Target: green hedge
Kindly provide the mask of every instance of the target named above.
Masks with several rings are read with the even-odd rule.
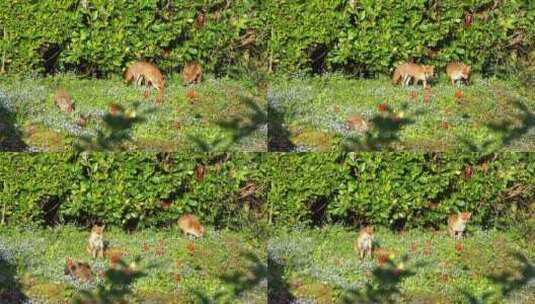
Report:
[[[347,225],[372,224],[388,226],[392,228],[426,226],[436,227],[446,223],[447,216],[452,213],[466,210],[474,213],[474,222],[486,226],[506,224],[514,220],[524,218],[534,206],[535,198],[535,154],[522,153],[499,154],[486,156],[478,154],[364,153],[356,154],[314,153],[310,154],[286,154],[274,155],[268,158],[270,163],[271,189],[268,195],[268,207],[273,221],[291,226],[301,224],[343,223]]]
[[[0,1],[0,51],[9,71],[71,70],[102,75],[117,73],[130,61],[145,58],[153,60],[167,72],[178,72],[185,63],[192,60],[200,61],[208,71],[224,74],[269,68],[274,71],[291,72],[302,70],[321,72],[340,69],[359,74],[389,73],[396,63],[412,59],[440,67],[453,60],[461,60],[471,64],[478,71],[498,73],[524,63],[535,51],[535,2],[523,0],[498,1],[492,0],[463,1],[453,0],[432,1],[366,0],[359,1],[337,0],[249,0],[236,1],[216,0],[175,1],[159,0],[132,1],[84,0],[53,0],[25,1]],[[202,14],[206,17],[204,27],[196,26],[196,17]],[[242,45],[254,35],[253,43]],[[466,16],[471,16],[471,24],[465,23]]]
[[[64,153],[14,154],[4,153],[0,155],[0,197],[2,217],[6,223],[24,225],[33,224],[76,223],[86,225],[95,221],[130,228],[172,224],[182,213],[193,212],[199,215],[205,223],[221,227],[239,227],[248,225],[264,217],[264,197],[265,179],[262,172],[258,167],[261,163],[262,154],[246,153],[220,154],[111,153],[79,154]],[[204,167],[205,175],[196,172]]]
[[[183,212],[193,212],[200,215],[204,222],[220,227],[237,228],[261,222],[288,226],[333,223],[352,225],[367,223],[392,227],[437,227],[445,223],[447,216],[454,212],[467,210],[474,213],[474,222],[486,227],[498,226],[522,219],[535,209],[535,153],[470,154],[394,153],[306,153],[302,154],[252,153],[209,154],[161,153],[59,153],[17,154],[1,153],[0,158],[0,217],[9,224],[27,225],[31,224],[77,223],[84,225],[96,221],[130,228],[169,225]],[[202,179],[196,168],[206,168]]]
[[[319,71],[330,71],[340,67],[352,73],[371,74],[378,72],[390,73],[394,65],[399,62],[413,59],[418,62],[424,62],[440,67],[453,60],[461,60],[473,65],[475,70],[487,72],[498,70],[503,65],[514,65],[535,48],[535,2],[522,0],[501,1],[487,0],[466,1],[452,0],[433,1],[423,0],[408,1],[390,0],[308,0],[304,1],[282,0],[267,1],[267,9],[273,31],[269,46],[270,54],[278,68],[283,70],[312,69]],[[465,15],[471,15],[473,20],[471,26],[465,25]]]
[[[153,60],[166,71],[179,72],[186,62],[194,60],[201,62],[207,71],[232,73],[235,68],[247,66],[253,58],[263,55],[256,49],[262,49],[260,39],[245,47],[240,46],[248,30],[256,31],[260,26],[261,18],[257,18],[259,7],[258,1],[250,0],[231,2],[222,0],[208,1],[179,1],[155,0],[135,1],[119,0],[115,1],[101,0],[82,1],[76,0],[63,0],[15,1],[0,2],[0,5],[0,46],[10,71],[20,71],[52,69],[67,70],[79,70],[83,73],[97,74],[120,73],[122,68],[130,61],[146,58]],[[205,15],[204,26],[200,27],[196,22],[197,15]],[[57,66],[48,67],[57,61]]]

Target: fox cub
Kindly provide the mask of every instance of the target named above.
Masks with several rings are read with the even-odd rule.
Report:
[[[164,80],[163,76],[158,68],[153,64],[148,62],[140,61],[134,63],[128,67],[125,71],[123,76],[127,84],[134,83],[139,86],[144,83],[146,85],[145,96],[147,98],[149,94],[149,90],[151,86],[158,91],[158,95],[156,101],[159,103],[163,101],[164,93]]]
[[[79,280],[83,281],[88,282],[92,281],[93,277],[93,275],[90,267],[88,263],[80,262],[76,262],[71,259],[72,258],[67,257],[66,260],[66,265],[64,274],[69,275]]]
[[[105,226],[105,225],[101,226],[95,225],[92,228],[91,233],[89,239],[89,243],[87,247],[87,249],[88,253],[94,258],[98,258],[96,257],[103,258],[104,254],[105,246],[103,234]]]
[[[204,235],[204,228],[201,224],[199,220],[195,215],[189,214],[185,214],[179,218],[177,223],[179,227],[186,236],[188,235],[192,235],[196,237],[203,237]]]
[[[54,97],[54,101],[56,105],[61,111],[70,113],[74,110],[74,106],[73,101],[71,97],[68,93],[68,92],[63,89],[58,89],[55,93]]]
[[[392,80],[394,84],[398,84],[401,80],[403,86],[409,85],[412,79],[416,85],[421,80],[425,89],[427,86],[427,80],[434,76],[434,68],[431,66],[421,65],[413,63],[404,63],[398,66],[397,66],[394,72]]]
[[[201,65],[195,62],[190,63],[186,64],[182,72],[183,79],[184,85],[187,85],[195,83],[200,83],[202,79],[202,69]]]
[[[451,81],[451,85],[454,86],[457,81],[467,83],[470,75],[471,69],[471,67],[463,63],[457,62],[453,62],[448,64],[446,68],[446,72],[449,77]]]
[[[370,257],[372,256],[373,236],[373,227],[369,226],[366,226],[360,230],[359,236],[356,243],[355,249],[358,250],[360,258],[362,259],[367,256]]]
[[[466,227],[467,222],[469,221],[471,217],[471,213],[469,212],[462,212],[458,214],[453,214],[449,216],[448,221],[448,231],[451,237],[455,239],[460,239]]]

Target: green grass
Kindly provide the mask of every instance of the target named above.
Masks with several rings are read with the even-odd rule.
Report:
[[[282,231],[268,242],[269,261],[270,298],[277,299],[291,298],[318,304],[343,302],[348,303],[386,302],[399,303],[468,303],[470,298],[477,303],[533,303],[535,299],[535,244],[530,237],[520,232],[483,231],[470,227],[467,237],[457,242],[446,235],[445,230],[436,232],[413,230],[396,233],[381,228],[375,234],[375,249],[373,258],[361,260],[353,248],[358,232],[332,226],[321,229],[307,229],[288,232]],[[491,277],[506,274],[501,283],[494,281]],[[507,286],[512,287],[514,291],[505,293]],[[521,278],[532,278],[527,282],[521,283]]]
[[[105,239],[110,242],[108,252],[124,252],[122,259],[127,266],[137,260],[135,269],[137,276],[124,292],[129,303],[198,303],[202,300],[221,303],[266,303],[267,280],[266,275],[266,251],[264,242],[245,232],[239,233],[224,230],[220,231],[208,230],[205,239],[189,240],[181,235],[175,228],[161,230],[146,230],[130,233],[115,229],[105,232]],[[66,226],[53,229],[18,230],[13,228],[0,228],[0,266],[4,266],[1,273],[9,275],[9,270],[18,282],[19,288],[28,299],[42,299],[50,303],[69,303],[86,289],[95,294],[99,287],[110,288],[110,281],[98,277],[96,282],[88,284],[74,280],[64,275],[66,257],[70,257],[77,261],[88,262],[96,273],[110,270],[110,258],[93,260],[86,251],[89,232],[70,226]],[[0,297],[3,296],[0,283]]]
[[[475,75],[468,86],[453,88],[444,77],[435,79],[430,92],[428,103],[424,102],[425,92],[421,85],[405,87],[391,85],[391,80],[384,77],[375,80],[363,79],[348,79],[336,74],[320,77],[288,80],[276,79],[271,81],[268,93],[268,102],[277,114],[269,117],[271,125],[280,125],[277,136],[294,145],[296,150],[326,151],[336,149],[361,150],[379,149],[429,151],[462,150],[484,150],[503,149],[517,151],[532,151],[535,147],[535,91],[516,82],[493,79],[484,79]],[[348,128],[348,118],[357,114],[367,120],[372,126],[368,133]],[[378,106],[384,102],[387,106],[387,111],[381,112]]]
[[[185,87],[177,76],[173,75],[166,79],[165,100],[162,106],[155,106],[156,93],[154,89],[146,101],[143,95],[143,88],[132,86],[126,86],[122,80],[116,77],[108,80],[84,79],[69,74],[54,77],[40,78],[20,78],[12,76],[0,78],[0,115],[8,109],[10,113],[3,113],[4,120],[10,119],[12,125],[10,129],[11,137],[17,136],[32,150],[54,151],[67,149],[76,145],[89,149],[109,150],[113,149],[132,150],[161,151],[191,150],[262,151],[266,150],[266,110],[265,90],[246,80],[217,79],[207,78],[201,84]],[[60,112],[53,102],[53,94],[57,87],[64,87],[74,99],[75,111],[71,114]],[[117,126],[117,121],[107,120],[105,116],[109,103],[117,103],[125,109],[124,124]],[[79,128],[74,124],[79,115],[91,115],[89,123],[85,128]],[[89,139],[83,142],[82,137]]]

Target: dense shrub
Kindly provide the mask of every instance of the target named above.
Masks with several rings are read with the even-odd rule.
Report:
[[[74,69],[84,73],[98,74],[118,73],[129,61],[143,59],[153,60],[166,71],[178,72],[186,62],[194,60],[201,62],[207,71],[233,73],[235,68],[248,67],[261,57],[262,44],[257,33],[257,39],[251,39],[261,26],[261,18],[257,17],[259,10],[259,1],[251,0],[232,2],[220,0],[212,1],[175,1],[151,0],[145,1],[71,0],[65,1],[42,0],[38,1],[0,1],[0,46],[2,58],[10,71],[45,70],[49,71]],[[243,44],[249,38],[249,43]]]
[[[354,225],[368,223],[396,228],[438,226],[444,224],[449,213],[467,210],[474,213],[474,222],[486,227],[503,225],[515,220],[523,219],[533,211],[535,199],[535,153],[504,153],[489,155],[474,154],[370,153],[298,153],[278,154],[235,153],[229,154],[139,153],[71,153],[9,154],[0,154],[0,218],[7,223],[26,225],[30,223],[48,224],[63,223],[88,224],[95,221],[131,228],[138,227],[168,225],[184,212],[193,212],[200,215],[205,222],[215,226],[236,228],[259,222],[290,226],[335,223]]]
[[[352,1],[344,0],[302,0],[186,1],[150,0],[146,1],[68,0],[15,1],[0,1],[0,59],[10,72],[72,70],[100,75],[118,73],[129,61],[143,58],[153,60],[167,72],[178,72],[185,63],[192,60],[200,61],[207,70],[221,74],[268,69],[283,72],[302,70],[318,72],[340,69],[359,74],[389,73],[397,62],[408,60],[428,63],[440,67],[452,60],[461,60],[472,64],[477,71],[496,73],[520,64],[535,47],[535,2],[522,0],[501,1],[487,0],[469,1],[447,0],[439,1],[419,0],[415,1],[381,0]]]
[[[476,71],[493,72],[515,65],[520,57],[525,57],[535,46],[535,2],[518,0],[508,1],[481,0],[477,1],[461,1],[455,0],[433,1],[425,0],[409,1],[387,0],[376,1],[318,0],[296,1],[275,0],[267,2],[267,14],[271,16],[272,38],[269,44],[270,55],[279,69],[288,70],[305,68],[320,72],[343,68],[354,73],[372,74],[377,72],[388,73],[397,62],[409,60],[428,63],[440,67],[453,60],[461,60],[473,65]]]
[[[438,226],[445,223],[448,214],[466,210],[473,212],[475,222],[484,226],[507,224],[526,215],[530,204],[535,201],[535,155],[527,153],[498,154],[486,156],[478,154],[367,153],[349,154],[315,153],[311,154],[292,154],[274,155],[268,158],[272,183],[268,199],[268,206],[275,222],[291,225],[302,223],[317,224],[338,222],[350,225],[369,223],[388,226],[394,228],[424,226]]]
[[[2,219],[8,223],[26,225],[30,223],[48,224],[69,223],[89,224],[93,222],[101,222],[130,228],[170,224],[182,213],[191,212],[198,214],[206,223],[222,227],[238,227],[252,223],[264,217],[264,182],[263,171],[259,169],[261,154],[248,153],[222,154],[181,154],[131,153],[59,154],[51,153],[29,154],[4,154],[0,155],[0,196]]]

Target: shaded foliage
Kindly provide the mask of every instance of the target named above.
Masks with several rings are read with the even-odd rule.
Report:
[[[74,146],[75,151],[90,151],[94,150],[117,151],[126,150],[128,143],[132,141],[131,133],[133,128],[137,125],[146,122],[145,116],[157,110],[155,109],[149,109],[137,114],[140,104],[136,103],[133,108],[127,112],[121,111],[113,114],[108,112],[102,117],[103,127],[97,130],[95,135],[83,135],[78,138]]]
[[[0,96],[0,152],[9,151],[9,152],[22,151],[26,150],[27,146],[22,139],[22,132],[16,125],[15,117],[15,113],[7,107],[7,103],[2,100],[3,96]]]
[[[518,112],[516,121],[508,120],[503,120],[499,122],[493,122],[487,123],[487,127],[498,134],[500,134],[501,139],[499,143],[491,140],[487,140],[479,144],[475,143],[469,138],[460,137],[459,140],[463,145],[462,149],[473,152],[483,152],[488,153],[496,150],[503,146],[509,146],[530,132],[535,132],[535,113],[522,102],[518,100],[511,100],[510,103],[514,105]]]
[[[363,138],[353,139],[349,139],[344,142],[344,150],[349,151],[389,150],[396,144],[400,143],[399,133],[404,127],[415,123],[415,118],[422,113],[420,111],[416,111],[413,113],[408,113],[407,116],[401,117],[391,109],[387,107],[383,113],[375,114],[370,120],[373,130],[365,132]],[[401,106],[401,111],[406,111],[408,107],[408,103]]]
[[[22,287],[16,275],[17,273],[17,268],[15,264],[14,257],[10,251],[0,239],[0,302],[5,303],[14,303],[12,304],[26,303],[27,298],[22,291],[21,288]]]
[[[226,292],[222,291],[217,293],[213,296],[209,297],[200,292],[196,292],[198,298],[200,299],[201,303],[231,303],[233,299],[238,299],[244,296],[247,292],[259,287],[265,282],[267,283],[267,279],[268,267],[265,262],[260,260],[258,256],[250,252],[242,252],[241,257],[248,261],[249,267],[246,272],[238,270],[228,273],[224,273],[219,276],[219,279],[226,284],[230,286],[231,292]]]
[[[129,296],[133,295],[132,286],[135,282],[135,281],[145,276],[147,271],[150,271],[151,266],[146,267],[148,269],[140,270],[133,269],[133,265],[128,265],[123,259],[116,262],[115,267],[108,269],[104,272],[104,282],[97,287],[95,291],[81,291],[81,295],[72,302],[75,303],[82,304],[115,303],[122,301],[127,301]],[[135,264],[139,264],[140,258],[135,258]]]
[[[416,265],[411,269],[401,269],[390,259],[388,259],[383,266],[375,266],[371,272],[372,274],[372,278],[371,282],[367,282],[364,287],[356,290],[347,290],[342,298],[342,303],[398,303],[401,294],[400,285],[404,279],[416,275],[416,271],[420,265]],[[408,261],[408,256],[405,256],[401,259],[404,264]]]
[[[211,140],[205,139],[199,136],[188,135],[188,138],[195,143],[197,149],[203,152],[220,151],[226,151],[234,145],[238,144],[243,140],[249,137],[254,133],[267,128],[268,115],[262,107],[252,99],[244,96],[240,96],[241,102],[249,109],[245,115],[237,117],[237,116],[217,122],[217,125],[223,130],[230,132],[231,135],[228,141],[218,138]]]

